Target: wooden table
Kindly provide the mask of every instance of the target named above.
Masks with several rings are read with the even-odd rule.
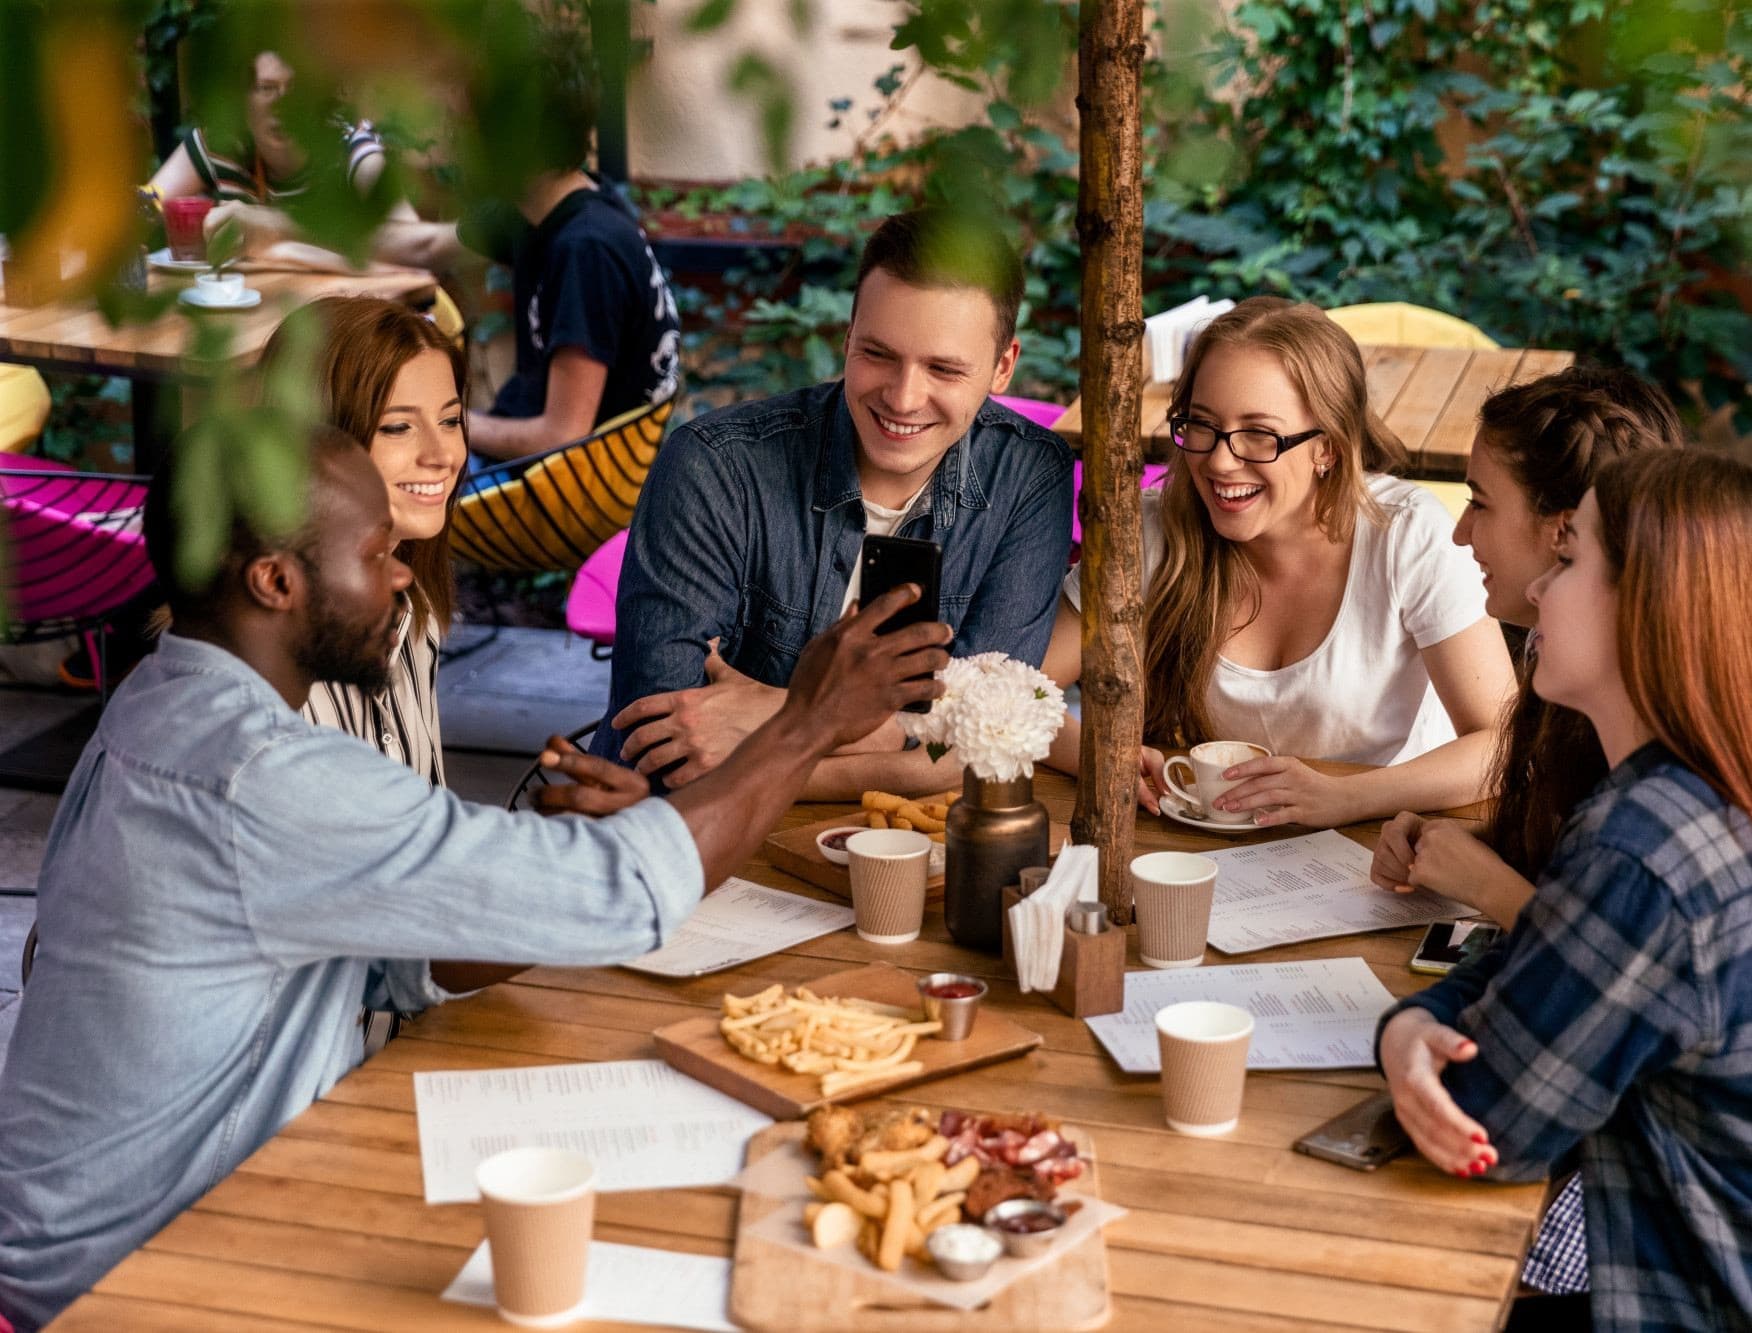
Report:
[[[395,269],[354,275],[295,271],[247,271],[246,285],[263,293],[262,304],[247,311],[196,312],[179,305],[151,322],[113,327],[91,301],[56,302],[35,306],[7,305],[0,287],[0,361],[29,365],[48,372],[111,374],[135,381],[136,469],[147,473],[166,436],[180,427],[182,413],[159,409],[158,388],[167,385],[199,384],[220,367],[190,355],[198,320],[224,321],[233,334],[226,366],[253,366],[274,329],[289,310],[328,295],[373,295],[416,303],[431,300],[437,289],[433,276],[417,269]],[[193,275],[153,271],[149,276],[149,292],[165,292],[192,285]]]
[[[1049,1112],[1092,1131],[1104,1196],[1131,1211],[1106,1229],[1115,1330],[1183,1328],[1282,1330],[1337,1326],[1416,1330],[1490,1330],[1504,1318],[1543,1198],[1543,1186],[1501,1186],[1448,1178],[1414,1155],[1367,1175],[1293,1153],[1292,1141],[1382,1085],[1373,1072],[1251,1074],[1240,1128],[1220,1140],[1187,1139],[1164,1129],[1156,1080],[1120,1074],[1086,1027],[1004,979],[997,961],[952,945],[935,910],[919,942],[895,949],[868,945],[846,930],[717,976],[675,983],[615,969],[543,969],[429,1013],[256,1152],[236,1172],[110,1273],[55,1326],[61,1330],[354,1329],[495,1329],[494,1313],[437,1299],[484,1235],[478,1205],[424,1205],[411,1072],[653,1057],[652,1028],[715,1008],[721,992],[800,982],[878,958],[919,971],[967,970],[993,979],[992,1002],[1045,1036],[1044,1047],[1025,1058],[920,1086],[893,1099],[897,1104]],[[597,1202],[598,1238],[725,1257],[731,1253],[737,1195],[726,1188],[607,1194]],[[1361,955],[1395,995],[1424,984],[1405,968],[1420,932],[1402,931],[1310,943],[1245,957],[1246,962]],[[1139,848],[1205,849],[1232,844],[1143,815]],[[1070,817],[1071,782],[1050,774],[1036,783],[1055,820]],[[748,877],[824,897],[757,858]],[[798,806],[791,823],[827,818],[845,807]],[[1367,843],[1379,826],[1349,831]]]
[[[1481,404],[1494,391],[1559,371],[1574,363],[1572,352],[1531,349],[1478,350],[1387,346],[1363,347],[1371,405],[1410,452],[1412,476],[1456,479],[1464,476]],[[1147,458],[1162,460],[1174,453],[1165,420],[1173,384],[1146,384],[1142,400],[1140,435]],[[1079,397],[1053,427],[1079,450],[1082,443],[1082,411]]]

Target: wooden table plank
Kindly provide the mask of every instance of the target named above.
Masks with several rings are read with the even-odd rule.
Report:
[[[264,293],[261,305],[247,311],[195,312],[179,306],[150,322],[113,328],[91,302],[52,303],[32,308],[0,304],[0,361],[42,365],[79,363],[124,377],[201,378],[213,369],[187,356],[198,320],[223,321],[233,334],[231,358],[242,365],[254,364],[271,333],[290,309],[326,295],[372,295],[415,302],[430,299],[437,289],[431,275],[416,270],[397,270],[352,274],[276,271],[248,273],[247,285]],[[149,290],[158,294],[190,286],[188,277],[155,272],[149,278]]]
[[[1401,441],[1413,459],[1419,457],[1426,437],[1444,413],[1456,387],[1475,353],[1466,349],[1433,348],[1424,350],[1388,411],[1381,415],[1385,424]]]

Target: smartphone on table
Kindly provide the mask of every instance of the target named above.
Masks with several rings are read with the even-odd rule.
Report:
[[[939,620],[941,549],[938,543],[913,539],[871,535],[865,538],[861,555],[859,605],[865,606],[895,587],[909,582],[919,585],[922,594],[918,601],[896,613],[882,627],[880,632],[886,634],[914,624]],[[931,700],[906,704],[905,711],[923,713],[930,712]]]
[[[1440,976],[1446,975],[1462,962],[1470,961],[1488,949],[1501,935],[1500,927],[1484,921],[1460,921],[1449,923],[1438,922],[1429,926],[1422,941],[1409,963],[1409,969],[1415,973]]]
[[[1348,1109],[1297,1141],[1294,1146],[1297,1151],[1359,1170],[1372,1171],[1410,1148],[1410,1140],[1395,1118],[1390,1094],[1384,1092]]]

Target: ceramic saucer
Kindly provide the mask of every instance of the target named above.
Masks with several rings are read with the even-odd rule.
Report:
[[[206,260],[182,260],[174,258],[170,249],[166,247],[151,252],[147,257],[148,264],[155,269],[172,272],[197,273],[207,271],[210,266]]]
[[[243,299],[232,302],[219,302],[203,299],[196,288],[183,289],[177,297],[181,303],[203,310],[226,311],[247,310],[259,305],[262,300],[262,293],[255,289],[245,289]]]
[[[1160,809],[1163,816],[1185,825],[1205,831],[1228,836],[1259,832],[1258,827],[1251,821],[1239,824],[1216,822],[1191,813],[1175,804],[1171,798],[1163,797],[1160,802]]]

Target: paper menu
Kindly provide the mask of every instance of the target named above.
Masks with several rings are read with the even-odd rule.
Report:
[[[748,1138],[773,1123],[771,1118],[654,1060],[467,1071],[413,1074],[425,1196],[428,1204],[478,1200],[473,1174],[478,1163],[496,1152],[519,1146],[558,1146],[582,1151],[596,1160],[600,1192],[712,1185],[728,1182],[741,1168]]]
[[[1330,1069],[1374,1066],[1373,1038],[1379,1017],[1394,999],[1360,957],[1128,973],[1123,1011],[1086,1020],[1090,1029],[1126,1073],[1160,1073],[1160,1057],[1153,1015],[1161,1008],[1181,1001],[1210,1000],[1246,1008],[1256,1020],[1246,1062],[1249,1069]]]
[[[854,913],[850,906],[821,902],[786,891],[767,887],[733,877],[705,897],[667,944],[655,951],[623,965],[629,969],[669,977],[694,977],[733,967],[853,925]]]
[[[1474,914],[1471,908],[1423,889],[1404,895],[1381,889],[1369,880],[1372,852],[1339,832],[1328,829],[1311,835],[1217,851],[1201,852],[1219,865],[1208,936],[1209,944],[1228,954],[1244,953],[1295,942],[1459,919]]]
[[[590,1244],[585,1298],[575,1313],[576,1319],[645,1324],[732,1333],[736,1327],[727,1318],[731,1268],[729,1259],[595,1241]],[[490,1247],[483,1241],[441,1296],[447,1301],[490,1308],[495,1305]]]

